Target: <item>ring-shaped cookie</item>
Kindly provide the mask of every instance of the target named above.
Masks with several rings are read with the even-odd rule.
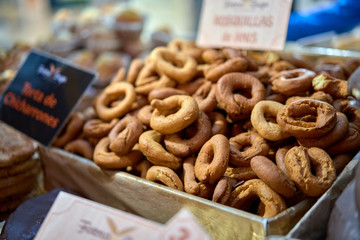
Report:
[[[214,66],[209,69],[204,73],[206,80],[210,81],[215,83],[216,82],[224,75],[228,73],[237,72],[242,72],[246,70],[248,66],[248,63],[246,59],[242,57],[238,57],[227,60],[223,63],[221,63],[218,65]]]
[[[70,117],[67,122],[65,126],[54,140],[52,144],[53,146],[61,148],[63,147],[69,142],[77,137],[81,132],[84,125],[85,121],[84,115],[80,112],[74,112]]]
[[[191,96],[196,100],[197,104],[198,102],[199,110],[203,111],[207,113],[211,112],[216,109],[217,105],[217,103],[215,93],[216,89],[216,85],[208,81],[206,81],[203,85],[199,87],[199,89]]]
[[[295,69],[289,70],[282,71],[271,78],[270,81],[272,85],[272,91],[288,96],[294,95],[299,93],[304,92],[310,89],[312,85],[312,80],[316,75],[316,73],[310,70],[306,69]]]
[[[136,117],[130,116],[126,116],[119,121],[112,129],[108,135],[110,142],[109,149],[119,155],[125,155],[129,153],[134,146],[138,141],[139,137],[143,131],[142,124]]]
[[[181,191],[185,190],[184,189],[183,184],[178,175],[171,169],[167,167],[161,166],[151,166],[148,170],[146,175],[146,179],[150,181],[157,182],[161,182],[165,185],[172,188]]]
[[[148,95],[148,101],[150,102],[154,99],[164,99],[171,96],[176,95],[189,95],[184,91],[179,89],[168,87],[164,87],[166,88],[157,88],[152,90]]]
[[[287,132],[294,136],[298,138],[311,138],[320,137],[325,135],[331,131],[334,127],[336,123],[336,111],[334,107],[330,104],[325,102],[320,101],[311,99],[302,99],[285,106],[279,110],[277,117],[277,122],[283,130],[285,132]],[[311,120],[309,121],[307,120],[310,115],[317,119],[315,121]]]
[[[218,112],[210,112],[208,115],[210,121],[212,126],[211,130],[212,134],[212,135],[221,134],[227,136],[228,128],[228,123],[225,116],[222,113]]]
[[[349,128],[347,134],[343,139],[336,143],[335,143],[327,148],[326,147],[326,152],[331,155],[345,153],[357,150],[359,148],[360,144],[360,133],[357,126],[353,123],[349,123]]]
[[[308,96],[296,96],[290,97],[286,99],[285,105],[289,105],[291,103],[295,101],[300,100],[304,98],[309,98],[321,101],[328,102],[329,104],[333,104],[333,97],[329,94],[326,93],[322,91],[316,91],[318,92],[314,92],[312,95]]]
[[[201,197],[208,199],[212,195],[214,188],[212,184],[199,182],[196,180],[194,168],[196,157],[192,156],[187,158],[186,158],[183,163],[184,189],[187,193]]]
[[[115,118],[118,118],[126,114],[130,110],[132,105],[136,98],[135,90],[131,83],[123,82],[119,82],[110,85],[103,90],[100,94],[96,100],[95,104],[95,108],[98,115],[101,119],[106,121],[110,121]],[[124,97],[119,103],[112,107],[110,105],[112,101],[118,100],[122,97]]]
[[[143,156],[143,155],[136,147],[131,151],[128,154],[120,156],[115,153],[111,151],[109,151],[110,139],[107,137],[103,137],[98,143],[95,147],[93,159],[96,164],[100,167],[106,169],[120,169],[124,168],[128,166],[131,166],[138,162]]]
[[[195,164],[195,175],[198,180],[202,182],[208,182],[211,184],[213,184],[222,177],[228,165],[229,161],[229,157],[230,147],[228,139],[224,135],[218,134],[215,135],[203,145],[197,157]]]
[[[235,168],[231,167],[227,167],[226,172],[225,170],[224,176],[232,178],[238,181],[244,181],[252,179],[257,178],[257,176],[250,166],[248,167],[237,167]]]
[[[150,106],[152,105],[146,105],[139,110],[137,116],[136,114],[137,119],[145,125],[149,127],[150,125],[151,116],[154,109]]]
[[[216,99],[220,108],[224,109],[232,120],[236,120],[248,118],[250,115],[251,110],[252,110],[256,103],[265,98],[265,88],[259,80],[252,76],[247,74],[241,73],[229,73],[222,76],[217,83],[216,92]],[[251,98],[248,98],[240,94],[234,92],[238,90],[251,90]]]
[[[229,139],[230,147],[230,162],[236,166],[242,167],[246,167],[250,166],[250,161],[253,157],[258,155],[262,155],[266,156],[269,152],[270,148],[266,141],[262,136],[252,130],[251,132],[247,132],[241,133]],[[243,151],[241,150],[246,146],[251,146]]]
[[[69,142],[64,146],[64,150],[78,155],[83,156],[83,157],[91,160],[93,159],[93,155],[94,149],[92,145],[87,141],[79,138],[80,139],[76,139]]]
[[[181,157],[185,157],[195,153],[199,151],[205,142],[209,140],[212,136],[211,129],[211,124],[209,119],[205,112],[199,111],[199,115],[196,121],[188,127],[181,132],[167,135],[166,134],[164,142],[167,150],[176,156]],[[189,137],[188,134],[192,134]]]
[[[349,104],[351,100],[347,99],[336,99],[335,101],[334,99],[333,105],[337,111],[344,113],[348,118],[349,123],[353,123],[356,128],[360,131],[360,109],[357,108]]]
[[[312,81],[312,85],[315,91],[322,91],[331,95],[335,98],[338,99],[338,98],[343,99],[347,98],[349,96],[348,89],[348,82],[345,80],[337,79],[324,73],[315,77]]]
[[[158,73],[166,75],[172,79],[176,80],[179,84],[185,83],[191,80],[195,76],[197,72],[197,67],[196,69],[197,64],[195,60],[189,55],[181,52],[172,51],[166,48],[162,47],[158,47],[153,49],[149,57],[155,62],[155,68]]]
[[[108,135],[111,130],[119,120],[118,118],[115,118],[110,121],[111,122],[106,122],[100,119],[91,119],[85,122],[84,126],[83,127],[83,132],[86,137],[101,138],[102,138]]]
[[[156,99],[152,100],[151,105],[154,109],[151,117],[150,126],[155,130],[163,134],[170,134],[178,132],[185,128],[194,122],[198,118],[199,110],[198,106],[195,100],[191,96],[181,95],[176,95],[168,97],[162,100]]]
[[[335,126],[329,133],[324,136],[317,138],[297,138],[297,142],[302,146],[307,147],[316,147],[324,149],[339,141],[345,137],[347,135],[349,127],[349,123],[347,118],[344,114],[340,112],[336,112],[337,120],[337,122]]]
[[[233,187],[236,183],[237,181],[234,179],[229,177],[223,176],[218,182],[215,187],[212,199],[213,202],[217,202],[223,204],[225,204],[228,200],[233,189]]]
[[[127,82],[133,84],[131,85],[135,85],[136,80],[139,74],[139,73],[144,66],[145,64],[143,60],[139,58],[136,58],[131,61],[128,72],[126,78]]]
[[[253,126],[262,137],[268,140],[272,141],[276,141],[287,138],[291,136],[290,134],[283,131],[280,126],[276,123],[270,122],[265,119],[265,114],[268,114],[274,117],[276,117],[280,109],[282,109],[284,105],[280,103],[273,101],[266,100],[262,100],[255,105],[251,113],[251,122]]]
[[[182,165],[182,159],[175,156],[167,151],[162,145],[164,137],[162,134],[154,130],[151,130],[144,132],[140,135],[139,140],[139,147],[144,156],[148,159],[148,161],[155,165],[164,166],[168,167],[174,170],[179,169]]]
[[[197,78],[193,80],[183,84],[179,84],[175,87],[178,89],[187,92],[189,96],[190,95],[194,94],[201,85],[206,81],[205,78]]]
[[[305,194],[311,197],[316,197],[320,196],[328,189],[329,189],[336,178],[336,171],[333,165],[332,160],[328,153],[323,150],[319,148],[313,147],[308,149],[301,146],[289,149],[285,156],[285,165],[290,177],[294,182],[298,189]],[[312,168],[315,173],[312,173]]]
[[[263,209],[259,205],[258,214],[264,218],[271,218],[275,216],[287,208],[286,204],[283,198],[268,186],[260,179],[252,179],[247,181],[233,190],[226,204],[227,205],[236,208],[241,209],[247,211],[250,205],[248,201],[253,201],[254,198],[259,198]]]
[[[250,160],[251,167],[258,177],[262,180],[275,191],[286,198],[290,198],[295,195],[296,189],[295,185],[271,160],[266,157],[262,156],[255,156]]]

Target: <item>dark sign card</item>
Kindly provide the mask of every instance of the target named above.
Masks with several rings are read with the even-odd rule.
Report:
[[[87,88],[96,79],[96,74],[86,70],[81,69],[73,65],[67,60],[36,50],[32,50],[24,62],[10,85],[3,95],[0,102],[0,120],[10,125],[46,146],[50,144]]]

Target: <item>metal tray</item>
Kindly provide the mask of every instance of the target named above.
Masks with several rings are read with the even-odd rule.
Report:
[[[316,200],[310,198],[303,201],[272,218],[266,219],[247,212],[223,205],[164,186],[138,177],[125,172],[104,170],[100,168],[92,161],[67,152],[61,149],[40,147],[39,151],[43,164],[45,189],[50,190],[57,187],[70,189],[90,199],[164,224],[182,208],[189,209],[213,239],[262,239],[271,235],[286,235],[313,205]],[[355,158],[351,161],[333,185],[317,202],[313,208],[322,204],[321,199],[334,198],[340,194],[334,194],[341,192],[352,178],[354,168],[359,159]]]

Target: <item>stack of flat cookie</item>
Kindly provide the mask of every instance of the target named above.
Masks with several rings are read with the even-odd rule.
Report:
[[[41,167],[35,142],[5,124],[0,122],[0,215],[12,211],[24,201],[25,201],[30,192],[36,187],[39,174],[41,170]]]

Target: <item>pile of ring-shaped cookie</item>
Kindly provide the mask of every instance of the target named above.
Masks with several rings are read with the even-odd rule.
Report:
[[[110,84],[96,97],[92,106],[82,112],[75,112],[61,133],[54,142],[54,146],[60,147],[93,160],[101,168],[125,171],[181,191],[269,218],[273,217],[306,197],[319,197],[329,188],[345,166],[360,148],[360,112],[349,104],[346,79],[335,78],[318,63],[316,71],[306,60],[273,52],[252,52],[229,48],[215,49],[198,47],[192,42],[175,39],[167,46],[153,49],[146,59],[133,59],[127,72],[121,68]],[[337,66],[348,76],[360,62],[349,61]]]

